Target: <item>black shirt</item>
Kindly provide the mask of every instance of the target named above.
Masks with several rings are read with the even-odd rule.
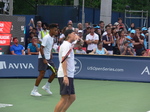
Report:
[[[110,44],[103,44],[103,47],[110,51],[114,49],[113,48],[112,43]],[[102,37],[103,42],[104,40],[108,42],[110,41],[110,37],[107,36],[109,35],[106,35]]]

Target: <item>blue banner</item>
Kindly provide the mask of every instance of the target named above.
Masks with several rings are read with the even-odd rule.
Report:
[[[150,58],[140,57],[111,56],[107,56],[89,55],[76,55],[75,58],[75,78],[87,79],[91,79],[110,80],[116,80],[129,81],[133,81],[150,82]],[[38,68],[37,70],[38,64],[38,57],[36,56],[23,56],[1,55],[0,58],[0,77],[37,77],[38,75]],[[58,59],[58,55],[54,53],[53,59],[55,64],[57,68],[59,64]],[[47,71],[45,77],[47,77],[51,75],[51,71]]]

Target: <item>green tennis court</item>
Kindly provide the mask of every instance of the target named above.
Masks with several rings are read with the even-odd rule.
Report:
[[[150,83],[125,82],[110,81],[86,80],[77,80],[76,78],[75,82],[76,92],[77,98],[73,105],[71,106],[67,112],[145,112],[150,111]],[[44,85],[47,80],[48,79],[43,79],[41,83],[39,88],[39,92],[44,96],[40,97],[34,97],[30,96],[30,91],[31,91],[35,81],[35,79],[0,79],[0,112],[53,112],[54,108],[60,97],[59,92],[59,86],[56,78],[54,81],[51,85],[51,89],[53,93],[53,95],[47,95],[47,93],[41,89],[42,85]],[[11,106],[1,107],[2,104],[13,104],[13,106]]]

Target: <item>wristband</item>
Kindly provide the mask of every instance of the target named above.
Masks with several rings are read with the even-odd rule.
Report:
[[[64,75],[64,77],[69,77],[66,75]]]
[[[43,55],[41,55],[44,60],[45,58],[44,53]]]

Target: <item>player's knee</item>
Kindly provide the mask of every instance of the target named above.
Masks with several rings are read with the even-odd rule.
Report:
[[[44,77],[45,73],[45,71],[40,71],[40,77]]]
[[[73,103],[76,99],[76,95],[71,95],[70,98],[70,99]]]
[[[69,99],[69,95],[62,95],[61,100],[66,101]]]

